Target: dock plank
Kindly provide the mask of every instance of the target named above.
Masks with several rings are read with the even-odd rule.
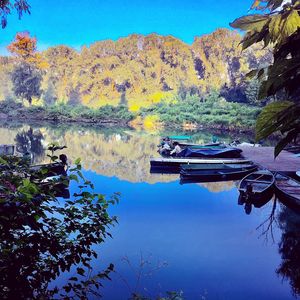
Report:
[[[300,157],[298,157],[294,154],[287,151],[282,151],[276,159],[274,159],[274,147],[260,147],[244,146],[238,147],[243,150],[243,155],[245,158],[250,160],[264,168],[265,168],[271,171],[295,172],[300,170]]]

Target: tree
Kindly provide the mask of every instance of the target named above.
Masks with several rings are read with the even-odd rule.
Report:
[[[37,41],[35,37],[30,37],[30,36],[29,32],[25,31],[27,32],[20,32],[16,34],[15,39],[11,44],[7,46],[7,48],[11,54],[12,54],[16,56],[25,60],[29,59],[29,58],[34,56],[36,52]]]
[[[13,84],[13,89],[15,96],[19,97],[28,101],[31,106],[32,103],[32,98],[35,97],[39,98],[42,92],[41,89],[41,84],[42,78],[41,74],[39,70],[33,66],[25,62],[21,62],[23,63],[18,64],[13,71],[11,76]]]
[[[45,104],[47,105],[51,105],[55,104],[56,101],[58,97],[57,96],[55,86],[52,79],[50,78],[48,81],[47,89],[44,95],[43,99]]]
[[[283,91],[287,96],[287,101],[281,101],[269,104],[264,109],[258,118],[256,126],[256,136],[257,140],[265,138],[277,131],[281,132],[282,138],[275,148],[274,156],[277,156],[287,144],[296,139],[300,132],[300,90],[299,86],[300,78],[300,1],[294,0],[289,1],[281,0],[256,0],[250,8],[263,11],[263,13],[244,16],[234,21],[230,26],[247,31],[242,43],[243,45],[243,50],[254,44],[260,43],[265,47],[271,45],[273,49],[274,62],[267,67],[252,71],[247,75],[250,77],[257,77],[261,83],[259,91],[259,98],[263,99],[269,96],[274,96]]]
[[[69,93],[69,95],[68,104],[73,105],[77,105],[81,104],[80,87],[81,86],[77,85],[76,88],[71,87]]]
[[[14,41],[10,42],[12,43],[7,46],[8,51],[20,61],[24,61],[33,65],[37,68],[41,69],[42,70],[48,67],[48,63],[44,60],[41,54],[37,52],[37,40],[35,37],[31,37],[29,32],[25,31],[26,32],[20,32],[16,34]]]
[[[2,28],[5,28],[7,25],[7,16],[12,13],[12,11],[16,10],[18,14],[19,19],[22,17],[23,13],[27,13],[30,14],[30,5],[29,5],[27,0],[1,0],[0,3],[0,10],[1,24]]]

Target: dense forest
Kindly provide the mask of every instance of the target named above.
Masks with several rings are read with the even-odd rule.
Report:
[[[252,106],[259,106],[262,102],[257,101],[259,85],[257,80],[248,80],[245,75],[249,70],[271,64],[272,55],[269,49],[256,45],[242,52],[241,44],[242,37],[239,33],[226,29],[219,29],[211,34],[195,38],[193,44],[189,45],[174,37],[152,34],[147,36],[134,34],[116,41],[108,40],[97,42],[88,47],[84,46],[79,51],[63,45],[49,48],[41,52],[36,52],[37,40],[26,32],[17,34],[15,40],[7,47],[12,55],[0,58],[0,99],[5,101],[5,107],[10,107],[7,102],[18,99],[40,106],[38,110],[31,108],[25,115],[44,116],[40,118],[51,120],[102,120],[106,117],[125,119],[127,123],[137,117],[134,123],[145,122],[145,114],[150,115],[146,123],[170,123],[183,124],[187,123],[206,124],[219,123],[226,126],[235,125],[247,127],[253,125],[259,111]],[[122,107],[121,110],[106,107],[105,114],[99,107],[107,106]],[[17,112],[17,118],[22,118],[23,111],[19,112],[14,106],[10,111]],[[79,105],[90,109],[73,110],[73,108]],[[191,108],[192,112],[182,111],[182,106]],[[235,116],[241,112],[241,120],[235,120]],[[243,104],[229,104],[230,101]],[[205,112],[209,111],[209,117]],[[183,105],[188,102],[189,106]],[[225,117],[229,112],[230,116]]]
[[[107,104],[116,105],[121,102],[128,102],[132,108],[145,106],[157,102],[175,93],[188,91],[193,94],[204,95],[213,89],[222,89],[229,94],[228,89],[234,89],[238,95],[237,88],[248,84],[244,80],[245,73],[252,69],[270,62],[272,56],[268,50],[260,50],[259,46],[243,53],[240,45],[241,37],[237,32],[224,29],[220,29],[211,34],[200,37],[196,37],[193,44],[189,45],[171,36],[161,36],[153,34],[147,36],[139,35],[134,35],[114,41],[108,40],[97,42],[78,51],[66,46],[60,46],[52,47],[40,53],[40,61],[39,66],[43,71],[42,94],[41,98],[47,103],[58,101],[77,103],[81,103],[88,106],[97,107]],[[0,98],[4,99],[13,96],[9,77],[15,63],[16,58],[10,57],[1,57]],[[245,99],[231,93],[232,100],[242,103]]]

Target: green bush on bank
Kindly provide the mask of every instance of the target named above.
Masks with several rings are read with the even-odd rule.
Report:
[[[161,118],[159,119],[167,125],[176,125],[181,126],[182,124],[187,122],[196,123],[200,125],[211,125],[209,126],[217,125],[227,127],[231,126],[244,127],[250,127],[254,125],[256,118],[260,111],[260,108],[244,104],[225,101],[223,98],[210,96],[206,99],[201,99],[198,97],[192,97],[183,101],[178,100],[173,103],[162,102],[154,105],[149,108],[142,109],[140,114],[143,116],[150,114],[156,114]]]
[[[260,111],[259,107],[252,106],[245,104],[231,102],[227,102],[216,94],[212,94],[203,99],[196,95],[190,96],[183,100],[179,98],[172,102],[163,101],[148,108],[143,108],[137,113],[130,112],[127,106],[123,105],[117,106],[107,105],[96,109],[81,105],[58,104],[47,106],[35,106],[25,107],[22,103],[11,100],[0,101],[0,112],[4,113],[13,118],[18,117],[31,119],[65,121],[91,122],[112,121],[127,123],[133,119],[138,115],[142,117],[153,114],[158,115],[160,120],[167,126],[181,127],[183,123],[194,123],[205,126],[238,127],[248,128],[254,125],[256,118]]]
[[[60,120],[84,121],[88,120],[96,122],[101,121],[118,120],[128,122],[134,118],[134,114],[128,110],[127,106],[118,106],[116,107],[109,105],[104,106],[96,109],[90,108],[86,106],[81,105],[77,105],[59,104],[48,106],[32,106],[26,107],[20,102],[16,102],[12,100],[7,100],[3,101],[0,101],[0,112],[5,114],[10,117],[16,117],[20,116],[28,118],[36,119],[55,120],[59,121]]]

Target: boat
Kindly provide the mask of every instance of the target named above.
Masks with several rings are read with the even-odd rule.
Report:
[[[201,170],[219,170],[230,169],[230,170],[234,169],[251,168],[255,166],[252,162],[248,163],[244,163],[230,164],[223,163],[217,164],[219,163],[211,164],[204,164],[206,163],[198,164],[187,164],[181,165],[181,171],[184,172],[191,172]]]
[[[299,154],[300,152],[300,145],[291,145],[293,146],[288,146],[283,149],[287,151],[295,154]]]
[[[281,172],[277,172],[275,175],[275,192],[281,202],[290,208],[293,209],[300,211],[300,182]]]
[[[231,164],[233,165],[223,165],[218,164],[210,165],[203,164],[203,169],[194,169],[186,170],[181,168],[180,175],[181,179],[181,183],[185,183],[193,181],[194,182],[214,182],[218,181],[237,180],[242,178],[248,174],[254,172],[257,168],[257,166],[253,164],[246,164],[245,163],[243,167],[242,164],[237,165]]]
[[[188,147],[197,149],[204,148],[224,148],[227,146],[223,143],[216,143],[200,144],[190,143],[182,142],[178,142],[180,147]]]
[[[11,156],[15,154],[15,145],[11,144],[3,144],[1,145],[0,146],[0,156]]]
[[[179,173],[178,172],[180,171],[180,166],[186,164],[237,164],[250,163],[251,161],[246,159],[238,158],[233,159],[227,158],[218,158],[220,159],[212,158],[186,158],[170,157],[166,158],[160,157],[162,158],[151,158],[150,161],[151,168],[152,170],[157,169],[155,170],[160,169],[164,171],[168,170]]]
[[[178,154],[178,157],[190,158],[193,157],[198,158],[202,157],[207,158],[236,158],[241,157],[242,150],[237,148],[230,147],[220,148],[209,148],[211,147],[199,149],[195,149],[188,147],[184,149]]]
[[[239,185],[239,193],[240,191],[239,203],[246,203],[250,201],[254,205],[259,202],[263,199],[271,198],[274,192],[273,188],[275,180],[273,173],[267,170],[259,170],[248,175],[242,179]]]
[[[192,137],[191,136],[187,136],[183,135],[181,136],[177,135],[179,136],[169,136],[170,139],[174,141],[185,140],[191,140]]]

